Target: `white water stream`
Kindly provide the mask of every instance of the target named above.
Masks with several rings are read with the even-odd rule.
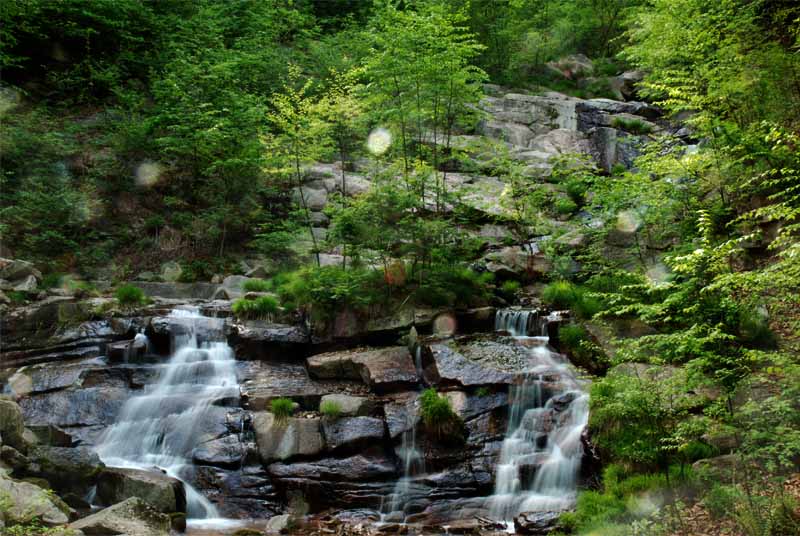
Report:
[[[492,518],[508,522],[521,512],[565,510],[574,506],[581,460],[583,455],[581,436],[588,422],[588,396],[573,369],[563,357],[550,349],[546,335],[531,337],[527,334],[534,330],[546,334],[546,321],[538,326],[538,315],[535,311],[506,310],[497,312],[496,330],[510,332],[519,343],[527,347],[531,355],[532,365],[521,384],[513,386],[510,395],[510,417],[496,472],[495,489],[488,502]]]
[[[222,522],[215,506],[205,497],[184,480],[185,471],[192,466],[191,453],[203,434],[203,424],[213,404],[238,399],[239,393],[232,350],[221,337],[221,321],[200,316],[197,311],[173,310],[169,316],[170,323],[178,326],[174,338],[174,353],[162,369],[156,383],[147,387],[144,393],[128,400],[122,409],[116,423],[105,431],[98,443],[97,453],[107,466],[152,470],[157,468],[184,482],[187,504],[187,517],[191,520],[204,519],[205,523]]]

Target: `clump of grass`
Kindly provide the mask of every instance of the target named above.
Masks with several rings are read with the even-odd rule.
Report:
[[[25,304],[28,300],[27,293],[20,291],[8,291],[6,294],[12,304],[18,305]]]
[[[590,318],[599,312],[602,308],[600,302],[589,294],[584,288],[567,281],[557,281],[546,286],[542,293],[542,298],[544,302],[553,307],[561,309],[569,309],[582,318]]]
[[[294,403],[291,399],[282,397],[271,400],[270,405],[270,411],[278,421],[285,421],[294,413]]]
[[[277,299],[271,296],[260,296],[254,299],[241,298],[236,300],[232,305],[232,311],[238,318],[247,319],[268,319],[273,314],[278,311],[278,303]]]
[[[421,405],[421,414],[423,423],[428,431],[438,439],[453,442],[463,442],[464,438],[463,423],[459,416],[454,412],[448,399],[438,394],[435,389],[429,388],[423,392],[420,399]]]
[[[520,289],[521,285],[518,281],[514,280],[508,280],[503,282],[500,288],[500,292],[504,298],[511,300],[514,299],[517,293]]]
[[[491,390],[487,387],[483,386],[485,387],[481,387],[476,390],[476,395],[479,397],[485,397],[490,395],[491,394]]]
[[[268,280],[255,278],[245,281],[242,285],[242,289],[247,292],[267,292],[272,290],[272,282]]]
[[[334,419],[340,417],[342,410],[340,404],[332,400],[326,400],[321,403],[319,410],[322,415],[329,418]]]
[[[560,197],[555,200],[554,207],[556,212],[561,215],[568,215],[573,213],[577,210],[578,206],[571,198]]]
[[[125,306],[134,306],[146,303],[146,298],[143,291],[140,288],[130,284],[123,284],[116,289],[115,294],[115,298],[120,305]]]
[[[615,128],[629,132],[633,134],[643,135],[651,133],[653,129],[651,125],[639,119],[629,119],[622,117],[615,117],[612,121],[611,125]]]

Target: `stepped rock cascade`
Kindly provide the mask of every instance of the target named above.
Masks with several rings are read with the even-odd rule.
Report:
[[[217,510],[211,502],[186,482],[185,474],[192,469],[192,450],[208,436],[206,422],[211,418],[210,411],[215,405],[238,405],[239,394],[233,352],[221,336],[222,321],[200,316],[196,311],[176,309],[166,318],[174,327],[173,353],[168,362],[161,367],[158,380],[143,393],[128,400],[123,407],[115,424],[106,430],[98,443],[97,452],[104,463],[110,466],[137,468],[149,470],[157,468],[184,482],[187,502],[187,514],[190,519],[210,519],[219,517]]]
[[[398,456],[402,462],[403,475],[396,483],[388,502],[388,509],[385,503],[381,509],[384,513],[400,512],[404,510],[405,504],[412,496],[412,488],[414,477],[425,474],[425,460],[424,455],[417,441],[417,430],[418,419],[415,405],[412,401],[409,405],[407,417],[408,429],[402,434],[400,447],[397,452]]]
[[[522,512],[538,511],[545,512],[565,510],[574,505],[581,460],[583,456],[582,433],[588,422],[588,395],[570,365],[547,345],[548,339],[544,336],[529,337],[525,335],[516,335],[515,340],[529,349],[533,366],[526,372],[522,382],[512,387],[510,394],[510,412],[507,430],[496,469],[495,490],[488,503],[492,517],[502,521],[509,521]],[[522,310],[498,316],[497,329],[520,334],[520,326],[526,326]],[[546,332],[546,322],[559,319],[554,314],[540,320],[545,327],[538,326],[537,332]]]
[[[527,336],[530,332],[532,323],[535,324],[539,316],[538,310],[514,309],[503,309],[497,311],[495,318],[495,331],[506,331],[513,336]]]

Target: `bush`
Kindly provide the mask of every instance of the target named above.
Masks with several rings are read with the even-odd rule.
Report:
[[[429,388],[424,391],[420,397],[421,407],[421,414],[423,422],[427,430],[433,434],[436,438],[441,439],[462,442],[464,439],[463,424],[459,416],[453,411],[449,400],[445,397],[439,395],[434,388]]]
[[[321,414],[327,417],[334,419],[338,418],[341,414],[341,406],[336,402],[332,400],[327,400],[322,402],[319,409]]]
[[[270,405],[270,411],[278,421],[284,421],[290,417],[294,412],[294,403],[291,399],[282,397],[271,400]]]
[[[387,299],[387,287],[381,271],[361,269],[344,269],[338,266],[328,266],[318,267],[314,266],[274,277],[281,300],[287,307],[291,304],[298,307],[308,306],[323,316],[328,316],[337,310],[348,307],[363,309]]]
[[[488,285],[493,279],[493,274],[488,272],[478,273],[467,268],[447,265],[435,265],[423,271],[422,282],[414,293],[415,303],[436,307],[449,306],[476,306],[485,304],[489,297]]]
[[[560,197],[555,200],[554,207],[557,214],[564,215],[568,215],[573,213],[577,210],[578,206],[573,200],[569,198]]]
[[[582,318],[590,318],[602,310],[602,306],[598,299],[589,295],[585,289],[567,281],[557,281],[546,286],[542,293],[542,298],[545,303],[553,307],[561,309],[570,309],[578,316]]]
[[[509,300],[513,300],[520,289],[521,285],[518,281],[514,280],[507,280],[502,284],[500,288],[500,292],[505,299]]]
[[[279,309],[277,299],[271,296],[260,296],[254,299],[241,298],[236,300],[232,305],[232,311],[238,317],[244,319],[267,319]]]
[[[621,117],[615,117],[611,122],[612,127],[626,131],[632,134],[644,135],[652,132],[652,126],[644,121],[637,119],[628,119]]]
[[[491,390],[489,388],[484,386],[477,389],[475,394],[479,397],[485,397],[490,395],[491,394]]]
[[[127,306],[143,305],[146,301],[144,293],[140,288],[130,284],[125,284],[118,287],[115,292],[115,298],[120,305]]]
[[[242,289],[247,292],[267,292],[272,290],[272,282],[268,280],[258,279],[249,279],[242,284]]]
[[[567,182],[565,186],[567,194],[574,203],[578,206],[584,205],[587,187],[584,181],[579,179],[572,179]]]

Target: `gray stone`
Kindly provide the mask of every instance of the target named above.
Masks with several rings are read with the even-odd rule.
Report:
[[[27,452],[27,445],[23,437],[24,431],[24,424],[23,415],[20,406],[11,400],[7,399],[0,399],[0,436],[4,445],[8,445],[19,451],[23,452]]]
[[[560,512],[546,511],[544,512],[526,512],[520,514],[514,518],[514,527],[517,534],[534,535],[541,535],[548,534],[556,530]]]
[[[363,397],[353,396],[341,394],[327,394],[321,397],[320,407],[326,403],[331,403],[336,405],[339,409],[341,416],[364,416],[369,415],[373,405],[367,398]]]
[[[35,291],[38,285],[36,277],[32,275],[28,275],[23,279],[13,283],[13,290],[16,291],[27,292],[31,292]]]
[[[133,497],[138,497],[157,510],[166,513],[186,511],[186,500],[184,488],[182,482],[159,471],[150,471],[128,468],[106,468],[100,473],[97,483],[97,495],[103,504],[112,505]]]
[[[39,521],[48,526],[60,525],[68,522],[69,509],[57,498],[50,495],[43,489],[31,483],[12,480],[6,476],[0,470],[0,493],[8,502],[8,507],[2,512],[5,522],[13,524],[26,524]]]
[[[513,375],[508,373],[493,369],[471,361],[447,346],[440,344],[435,344],[424,350],[422,355],[423,375],[428,383],[437,385],[450,386],[506,385],[513,383]]]
[[[281,515],[273,516],[268,520],[266,524],[265,531],[269,534],[277,534],[287,531],[291,523],[291,516],[288,514],[283,514]]]
[[[416,370],[407,347],[400,346],[377,349],[359,349],[347,351],[318,354],[307,359],[307,368],[312,377],[323,379],[360,379],[374,390],[379,391],[393,389],[414,383],[418,380]]]
[[[101,511],[70,524],[69,528],[83,531],[86,535],[165,536],[169,535],[171,526],[169,516],[155,510],[144,501],[136,497],[132,497],[120,503],[116,504]]]
[[[324,448],[324,442],[320,427],[320,419],[310,419],[296,418],[278,419],[270,412],[256,412],[253,417],[253,422],[259,454],[264,464],[277,460],[286,460],[298,456],[309,456],[321,453]]]
[[[57,492],[64,493],[71,493],[81,496],[85,495],[89,488],[96,483],[98,475],[105,467],[98,456],[92,449],[85,447],[52,447],[40,445],[32,448],[28,456],[31,462],[31,473],[48,481]],[[34,465],[37,469],[33,469]]]
[[[239,439],[236,435],[228,435],[220,438],[208,441],[197,446],[192,452],[192,458],[195,463],[230,468],[238,468],[241,464],[246,451]]]
[[[342,417],[335,419],[325,418],[322,422],[326,446],[330,450],[356,450],[380,443],[384,436],[384,423],[382,419],[367,417]]]
[[[20,260],[4,258],[0,258],[0,279],[11,281],[15,281],[25,279],[29,276],[33,276],[37,279],[41,279],[42,275],[31,262]]]

